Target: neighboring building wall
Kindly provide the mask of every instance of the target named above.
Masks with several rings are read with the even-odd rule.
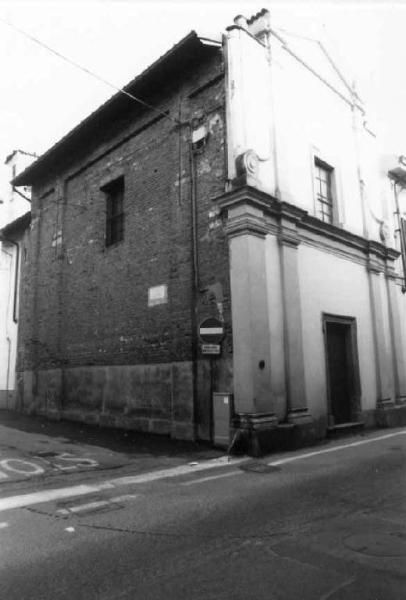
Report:
[[[17,190],[10,184],[11,180],[28,167],[35,159],[37,155],[20,150],[15,150],[5,159],[5,165],[2,169],[3,179],[8,180],[4,182],[0,194],[2,201],[0,204],[0,229],[9,223],[20,217],[30,210],[30,198],[31,192],[30,188],[26,187]],[[23,198],[22,193],[27,199]],[[7,172],[7,176],[3,175]]]
[[[19,368],[20,398],[24,409],[110,425],[168,434],[181,438],[194,438],[196,420],[199,437],[210,438],[211,388],[230,390],[231,345],[227,245],[222,229],[212,213],[212,198],[224,190],[225,173],[224,140],[225,114],[221,56],[219,51],[214,58],[196,67],[192,75],[185,73],[183,82],[168,81],[152,102],[182,116],[182,129],[168,119],[149,113],[137,120],[124,122],[111,135],[58,174],[58,179],[48,180],[34,187],[33,204],[31,267],[23,285],[26,296]],[[199,356],[196,346],[196,333],[199,320],[206,316],[220,314],[227,324],[228,335],[210,384],[211,360]],[[102,187],[118,177],[124,177],[124,241],[105,247],[106,199]],[[196,115],[208,129],[207,141],[201,152],[194,154],[199,277],[197,294],[193,290],[192,215],[192,189],[189,122]],[[161,304],[149,305],[149,289],[166,285],[167,297]]]
[[[17,249],[15,245],[9,242],[0,240],[0,407],[13,408],[15,404],[15,372],[17,348],[18,318],[18,301],[15,307],[15,296],[16,292],[15,279],[19,274],[20,265],[16,265],[17,261]],[[15,191],[9,182],[33,161],[34,155],[16,149],[7,158],[1,173],[7,173],[5,185],[1,188],[0,215],[0,230],[30,211],[30,202]],[[18,190],[29,198],[30,189]],[[20,242],[20,234],[16,237]]]
[[[15,268],[15,249],[12,247],[0,242],[0,305],[1,309],[0,330],[0,408],[7,408],[10,400],[10,394],[14,388],[14,380],[12,368],[13,356],[13,349],[12,340],[16,338],[16,326],[13,322],[12,318],[13,304],[13,287]]]
[[[12,409],[16,407],[16,368],[20,294],[20,281],[29,246],[29,213],[27,213],[0,231],[0,369],[0,408],[7,408]]]

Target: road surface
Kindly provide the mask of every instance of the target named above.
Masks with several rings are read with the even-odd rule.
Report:
[[[148,472],[125,473],[82,471],[74,476],[44,480],[34,474],[26,476],[24,484],[3,481],[0,491],[0,600],[169,600],[403,600],[406,596],[406,429],[372,432],[310,449],[270,456],[262,460],[236,459],[229,463],[224,459],[195,462]]]

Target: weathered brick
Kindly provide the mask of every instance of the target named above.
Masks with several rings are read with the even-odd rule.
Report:
[[[184,124],[180,127],[167,119],[145,112],[135,119],[127,114],[123,120],[107,127],[101,136],[61,163],[58,170],[33,186],[33,221],[28,258],[22,280],[24,302],[21,315],[19,369],[27,378],[29,373],[47,373],[59,369],[62,374],[59,392],[54,378],[41,374],[46,386],[21,385],[20,398],[21,405],[46,408],[59,409],[64,416],[91,422],[110,423],[131,423],[134,428],[190,436],[190,424],[196,417],[204,420],[201,436],[208,437],[208,412],[210,389],[204,386],[199,391],[193,384],[194,345],[199,321],[222,310],[227,328],[219,377],[230,382],[231,344],[229,276],[227,241],[221,225],[212,226],[212,198],[225,190],[225,112],[221,54],[199,63],[192,72],[183,72],[181,80],[168,81],[154,96],[154,103],[181,117]],[[189,120],[203,110],[209,135],[201,153],[195,155],[199,289],[193,308],[193,273],[190,142]],[[117,176],[125,176],[124,208],[125,214],[124,241],[109,247],[105,246],[106,197],[100,187]],[[148,288],[164,284],[169,288],[167,304],[148,307]],[[210,81],[214,82],[198,92],[197,88]],[[137,366],[138,371],[118,370]]]

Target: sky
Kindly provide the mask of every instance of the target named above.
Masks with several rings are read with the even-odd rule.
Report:
[[[286,39],[302,36],[318,37],[328,41],[330,51],[349,80],[355,79],[361,96],[366,104],[369,123],[378,134],[383,152],[406,153],[406,86],[403,80],[406,61],[406,2],[367,2],[361,0],[311,3],[306,1],[286,2],[252,0],[241,2],[229,0],[182,1],[96,0],[39,2],[35,0],[29,2],[0,0],[0,197],[8,178],[8,172],[3,163],[7,155],[15,149],[41,154],[114,93],[114,89],[75,68],[27,38],[14,28],[19,28],[115,85],[122,87],[191,30],[217,39],[237,14],[250,16],[263,8],[270,9],[273,28],[284,32]]]

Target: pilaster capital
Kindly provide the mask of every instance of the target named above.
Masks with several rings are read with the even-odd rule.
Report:
[[[215,199],[218,206],[222,211],[227,211],[227,217],[225,225],[225,231],[230,237],[248,234],[264,237],[269,231],[265,216],[265,212],[269,206],[269,201],[270,197],[266,194],[250,186],[243,186],[243,187],[233,190]]]
[[[278,211],[280,215],[281,222],[285,222],[287,221],[292,222],[296,224],[304,219],[308,214],[305,210],[301,208],[283,201],[280,202],[278,207],[279,209]]]
[[[383,265],[378,261],[370,257],[369,257],[367,261],[367,263],[366,267],[368,272],[371,273],[375,273],[373,274],[380,275],[385,270]]]
[[[225,231],[229,237],[234,237],[242,235],[253,235],[264,238],[268,232],[268,228],[262,218],[247,214],[231,218],[226,222]]]
[[[263,236],[270,232],[278,232],[278,239],[281,244],[297,248],[300,242],[297,226],[308,214],[305,210],[285,202],[280,201],[255,187],[248,185],[244,186],[234,189],[214,199],[220,210],[227,211],[226,231],[230,236],[247,233]],[[245,161],[250,158],[244,155]]]
[[[385,276],[388,280],[396,282],[396,281],[399,277],[398,273],[396,272],[392,266],[387,263],[384,271]]]
[[[301,241],[296,231],[285,228],[282,228],[278,236],[278,241],[281,246],[287,246],[292,248],[297,249],[301,242]]]
[[[368,243],[367,252],[369,257],[373,257],[375,260],[384,261],[382,262],[394,261],[400,256],[400,252],[392,248],[387,247],[377,241],[369,240]]]

